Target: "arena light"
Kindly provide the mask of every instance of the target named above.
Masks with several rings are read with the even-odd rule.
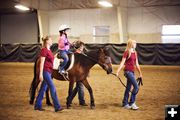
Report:
[[[19,5],[15,5],[15,8],[20,9],[18,10],[27,11],[31,9],[27,7],[26,6],[18,4]]]
[[[98,4],[99,4],[105,7],[112,7],[113,5],[108,1],[104,0],[100,0],[99,2],[98,0]]]

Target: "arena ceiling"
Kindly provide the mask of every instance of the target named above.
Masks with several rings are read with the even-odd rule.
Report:
[[[0,0],[0,14],[5,13],[5,14],[8,13],[17,12],[17,11],[14,7],[14,5],[19,3],[27,6],[33,9],[42,10],[47,10],[47,11],[51,10],[55,10],[72,9],[87,9],[98,8],[102,7],[96,2],[99,0]],[[180,6],[180,0],[110,0],[114,7],[118,6],[127,7],[146,7],[163,6]]]

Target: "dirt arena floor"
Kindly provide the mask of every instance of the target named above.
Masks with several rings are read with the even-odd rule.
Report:
[[[71,109],[66,109],[61,113],[55,113],[53,107],[49,107],[45,105],[45,99],[43,102],[43,107],[47,110],[43,112],[33,110],[33,106],[29,104],[29,87],[33,77],[33,63],[0,63],[0,120],[164,120],[165,114],[165,104],[180,104],[180,66],[142,66],[143,78],[144,86],[140,87],[140,90],[137,97],[137,105],[141,108],[136,111],[123,109],[121,106],[121,103],[125,89],[115,77],[111,75],[107,75],[100,67],[96,66],[91,70],[89,78],[88,78],[94,92],[96,107],[94,110],[91,110],[89,106],[83,107],[79,106],[79,103],[77,97],[74,100]],[[61,105],[65,107],[66,99],[68,88],[68,81],[60,81],[54,80]],[[89,95],[86,89],[85,91],[85,97],[86,101],[89,105]],[[125,83],[126,81],[123,76],[123,73],[121,73],[121,77]],[[113,66],[114,71],[117,71],[117,66]]]

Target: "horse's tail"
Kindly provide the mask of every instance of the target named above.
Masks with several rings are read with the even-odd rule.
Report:
[[[31,85],[29,91],[30,99],[29,103],[32,104],[34,103],[35,96],[36,92],[36,88],[38,87],[39,82],[40,82],[38,78],[39,74],[39,69],[38,71],[39,67],[39,59],[36,59],[35,63],[34,64],[34,77],[31,83]]]

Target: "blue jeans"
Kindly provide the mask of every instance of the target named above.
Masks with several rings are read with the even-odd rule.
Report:
[[[60,71],[65,70],[65,67],[69,60],[68,54],[70,54],[70,52],[66,50],[60,50],[60,56],[63,60],[63,61],[60,65],[59,69]]]
[[[134,103],[135,103],[136,99],[136,94],[137,96],[136,92],[137,93],[139,88],[138,85],[138,84],[135,78],[134,73],[134,72],[129,71],[125,71],[125,73],[124,74],[127,79],[127,86],[126,84],[127,87],[124,94],[123,105],[124,106],[128,104],[131,105]],[[129,101],[128,103],[129,97],[129,91],[131,90],[131,86],[133,86],[133,91],[132,89],[133,94],[131,93],[130,103]]]
[[[55,109],[56,110],[57,110],[61,107],[57,97],[55,86],[53,82],[51,77],[51,73],[50,73],[46,71],[44,71],[43,74],[44,79],[41,85],[38,96],[37,96],[35,104],[35,108],[42,108],[42,102],[44,95],[44,94],[47,89],[48,86],[50,89],[50,91],[53,102]]]
[[[76,82],[76,87],[74,89],[72,93],[72,100],[76,95],[78,91],[78,93],[79,104],[84,104],[85,103],[84,96],[84,88],[83,83],[79,81],[80,82]]]

